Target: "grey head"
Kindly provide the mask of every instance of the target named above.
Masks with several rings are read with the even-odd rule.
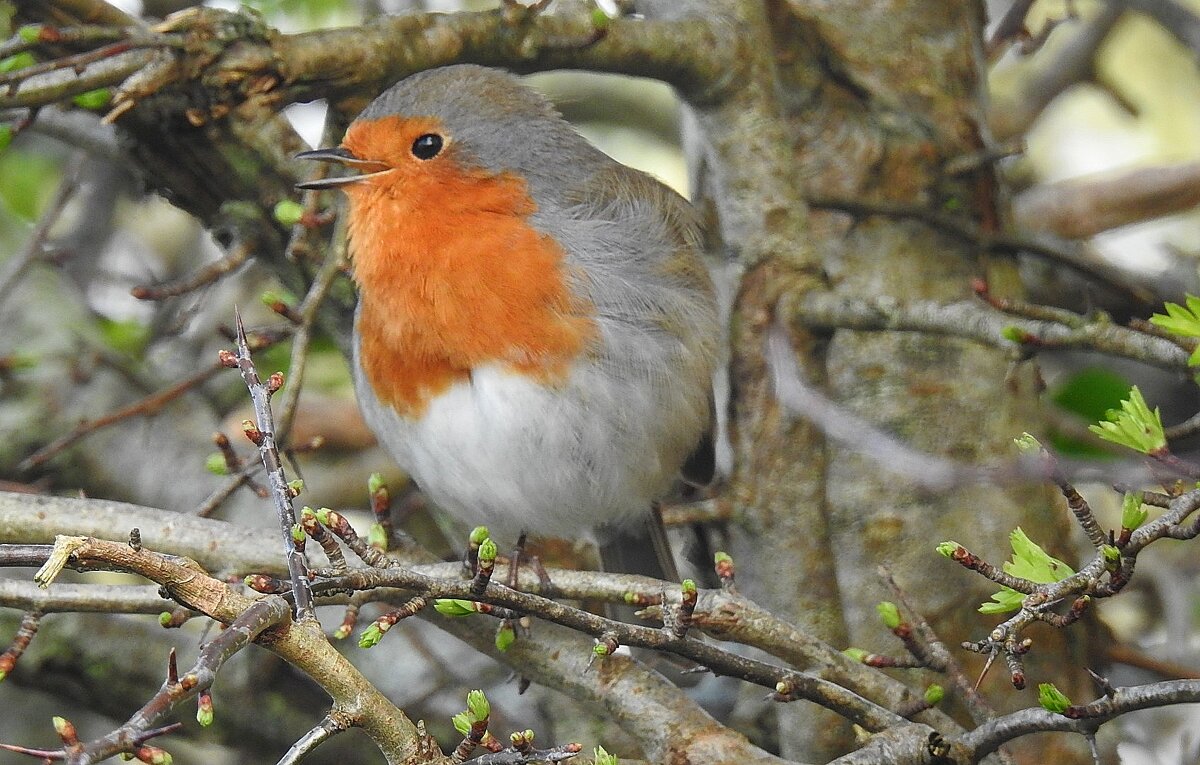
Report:
[[[405,78],[381,94],[361,113],[359,119],[376,119],[390,116],[435,118],[445,127],[461,161],[470,162],[493,172],[516,171],[528,180],[534,196],[545,198],[545,192],[574,185],[572,181],[581,182],[612,160],[593,147],[564,120],[549,99],[509,72],[476,65],[462,64],[427,70]]]

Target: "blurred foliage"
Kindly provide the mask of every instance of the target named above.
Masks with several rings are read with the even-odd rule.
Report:
[[[1062,382],[1049,392],[1049,399],[1057,406],[1089,423],[1097,422],[1104,419],[1109,410],[1119,408],[1122,400],[1129,392],[1132,383],[1124,377],[1109,368],[1095,366],[1082,369],[1069,375]],[[1056,452],[1070,456],[1085,458],[1103,458],[1113,456],[1110,452],[1090,442],[1059,431],[1049,433],[1049,441]]]
[[[10,212],[27,221],[35,220],[53,195],[60,179],[61,169],[57,160],[45,154],[26,151],[16,148],[0,153],[0,178],[4,179],[0,186],[0,201]]]

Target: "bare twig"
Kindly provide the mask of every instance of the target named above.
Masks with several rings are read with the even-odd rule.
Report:
[[[270,397],[278,389],[273,375],[271,384],[263,384],[252,361],[250,347],[241,318],[239,313],[236,317],[237,356],[223,352],[221,363],[227,366],[232,365],[239,369],[253,401],[257,423],[255,431],[247,430],[247,434],[258,448],[267,476],[284,539],[284,547],[295,600],[296,617],[298,621],[314,620],[312,596],[306,563],[302,552],[297,549],[293,536],[296,519],[291,490],[287,483],[275,438],[274,418],[270,405]]]
[[[106,415],[92,420],[83,421],[70,431],[37,451],[18,464],[18,470],[27,471],[38,467],[87,436],[119,422],[136,417],[152,417],[158,414],[164,406],[207,381],[223,368],[219,362],[176,383]]]
[[[326,715],[319,724],[308,731],[295,742],[278,762],[277,765],[295,765],[326,741],[338,734],[345,732],[350,726],[335,715]]]
[[[253,249],[251,245],[241,243],[236,246],[225,256],[200,268],[193,273],[178,280],[158,285],[139,285],[132,288],[130,293],[136,298],[142,300],[159,301],[189,293],[214,283],[223,277],[235,271],[247,262]]]

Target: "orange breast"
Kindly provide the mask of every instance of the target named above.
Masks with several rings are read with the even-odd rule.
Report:
[[[450,154],[433,161],[394,161],[395,171],[346,187],[350,198],[349,228],[356,281],[359,285],[361,305],[357,325],[360,365],[379,399],[406,416],[419,416],[431,399],[479,365],[498,362],[550,384],[563,380],[570,364],[597,335],[587,305],[571,293],[567,283],[563,253],[556,241],[529,226],[528,217],[536,208],[522,179],[511,175],[493,175],[458,165]],[[347,136],[346,145],[362,157],[372,157],[370,141],[377,129],[406,146],[428,125],[387,117]]]

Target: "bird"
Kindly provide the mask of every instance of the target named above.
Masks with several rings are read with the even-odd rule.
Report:
[[[573,539],[589,537],[599,545],[604,570],[676,577],[655,503],[683,481],[702,486],[714,477],[712,385],[720,334],[715,292],[702,256],[702,232],[697,213],[684,198],[654,177],[615,161],[584,139],[545,96],[508,71],[472,65],[452,65],[412,74],[380,94],[350,123],[339,146],[302,152],[298,158],[339,164],[352,173],[301,182],[302,190],[340,189],[345,195],[350,262],[359,297],[354,322],[353,373],[360,411],[382,445],[435,505],[469,526],[486,525],[494,539],[511,541],[524,535]]]

